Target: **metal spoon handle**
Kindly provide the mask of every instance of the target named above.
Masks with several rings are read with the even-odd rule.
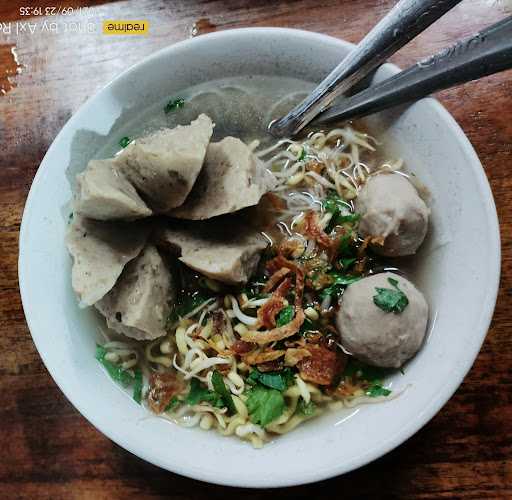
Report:
[[[347,99],[339,105],[334,106],[323,113],[312,122],[315,124],[344,120],[367,115],[400,104],[424,97],[434,92],[505,70],[512,68],[512,16],[511,16],[465,40],[460,42],[396,75]]]
[[[401,0],[371,31],[359,44],[315,89],[306,99],[285,116],[269,125],[269,132],[276,137],[291,136],[299,131],[324,109],[338,96],[346,92],[397,51],[461,1],[462,0]]]

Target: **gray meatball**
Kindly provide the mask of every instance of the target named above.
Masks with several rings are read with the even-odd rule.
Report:
[[[381,367],[398,368],[406,361],[415,355],[421,346],[425,336],[428,318],[428,306],[422,293],[410,282],[396,274],[388,272],[367,277],[352,284],[346,289],[341,306],[336,318],[336,322],[342,345],[358,359],[369,364]],[[408,304],[401,312],[388,312],[374,303],[374,296],[379,295],[376,289],[381,288],[392,290],[398,290],[389,279],[396,280],[398,288],[407,296]]]
[[[404,256],[414,254],[422,243],[426,235],[428,227],[429,209],[419,195],[416,189],[406,177],[396,173],[385,173],[370,177],[360,192],[356,201],[356,210],[361,216],[359,227],[359,235],[364,238],[369,236],[376,240],[372,243],[372,247],[375,252],[385,256]]]

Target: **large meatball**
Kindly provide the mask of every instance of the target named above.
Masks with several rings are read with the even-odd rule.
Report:
[[[367,277],[352,284],[345,290],[340,310],[337,315],[336,322],[343,347],[360,360],[375,366],[397,368],[416,354],[422,344],[426,331],[428,316],[428,306],[422,293],[410,282],[397,274],[387,272]],[[383,293],[379,294],[377,288],[383,288],[392,291],[402,291],[409,301],[405,308],[397,307],[388,312],[374,302],[375,295],[387,300],[382,306],[391,306],[396,295]]]
[[[370,236],[374,240],[372,247],[376,253],[387,256],[400,256],[411,255],[415,253],[425,238],[428,227],[429,210],[415,188],[405,176],[395,173],[384,173],[370,177],[362,189],[356,201],[356,210],[361,216],[359,227],[359,234],[364,238]]]

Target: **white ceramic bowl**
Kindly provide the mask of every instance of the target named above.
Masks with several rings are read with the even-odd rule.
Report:
[[[382,404],[334,412],[310,422],[257,451],[244,442],[195,429],[185,429],[158,418],[148,418],[148,413],[110,380],[94,358],[96,318],[90,311],[79,310],[70,285],[70,259],[64,245],[66,205],[72,195],[65,174],[67,167],[82,169],[102,141],[121,136],[122,124],[118,118],[128,112],[134,116],[149,105],[198,82],[239,74],[275,74],[319,81],[353,47],[348,43],[320,34],[284,29],[244,29],[216,33],[188,40],[157,52],[127,71],[86,102],[61,131],[44,158],[28,196],[20,233],[19,279],[25,315],[37,349],[56,383],[85,418],[116,443],[149,462],[183,475],[215,483],[248,487],[273,487],[306,483],[338,475],[374,460],[406,440],[434,416],[460,384],[475,359],[487,331],[495,305],[500,269],[500,246],[497,217],[492,195],[480,162],[462,130],[440,104],[430,98],[409,107],[373,117],[370,122],[433,193],[431,235],[422,253],[422,271],[417,277],[434,311],[430,335],[422,351],[407,367],[405,374],[392,379],[393,389],[408,388],[400,397]],[[378,71],[377,80],[393,74],[397,69],[389,65]]]

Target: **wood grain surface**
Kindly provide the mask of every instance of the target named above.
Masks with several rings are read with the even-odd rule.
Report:
[[[434,419],[406,443],[379,460],[355,472],[317,484],[269,492],[223,488],[179,477],[150,465],[124,451],[99,433],[72,407],[49,376],[36,351],[25,322],[18,291],[17,272],[18,234],[23,207],[32,180],[46,151],[60,129],[81,104],[119,72],[158,49],[191,36],[195,24],[198,33],[248,26],[277,26],[309,29],[356,42],[393,6],[394,0],[286,0],[271,2],[260,0],[153,0],[74,2],[43,0],[36,2],[0,1],[0,87],[5,92],[0,101],[0,498],[54,499],[171,498],[261,498],[278,495],[287,498],[435,499],[444,498],[481,499],[512,499],[512,72],[508,72],[441,93],[438,97],[460,123],[479,154],[492,187],[500,219],[503,253],[501,286],[493,322],[480,355],[460,389]],[[504,8],[491,0],[466,0],[392,59],[401,66],[409,64],[505,16]],[[147,19],[152,23],[149,37],[105,37],[100,34],[65,31],[65,24],[91,22],[97,25],[105,18]],[[46,17],[21,15],[20,7],[90,6],[90,10]],[[60,26],[58,34],[42,30],[51,21]],[[26,23],[35,26],[32,33]]]

